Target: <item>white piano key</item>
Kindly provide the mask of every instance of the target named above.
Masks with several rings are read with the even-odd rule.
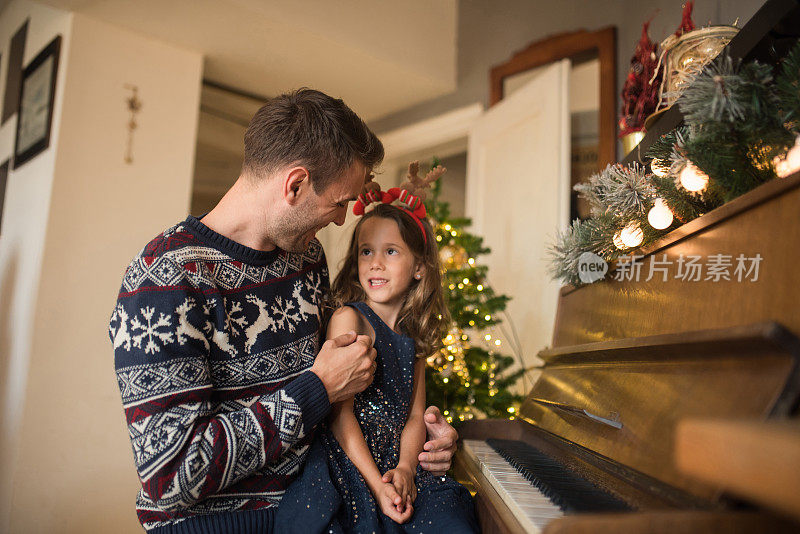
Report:
[[[489,445],[485,441],[475,440],[464,440],[463,444],[464,452],[473,458],[477,463],[479,468],[492,486],[506,503],[513,514],[527,532],[538,534],[551,520],[563,516],[563,512],[545,495],[525,478]]]

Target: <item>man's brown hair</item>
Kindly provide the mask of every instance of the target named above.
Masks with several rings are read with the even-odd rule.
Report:
[[[273,172],[285,165],[296,164],[302,165],[309,171],[313,188],[316,193],[322,192],[355,161],[361,161],[369,172],[383,161],[384,151],[382,143],[360,118],[340,99],[335,99],[319,91],[306,88],[301,89],[275,97],[258,110],[251,120],[244,138],[245,147],[243,169],[252,175]]]

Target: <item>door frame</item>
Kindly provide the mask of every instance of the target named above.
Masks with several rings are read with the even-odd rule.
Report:
[[[600,168],[617,161],[616,150],[616,28],[612,26],[595,31],[580,30],[558,34],[534,42],[516,53],[507,61],[490,69],[490,106],[498,103],[504,97],[503,82],[507,77],[563,59],[570,59],[590,53],[596,52],[600,63],[600,81],[599,138],[598,161]]]

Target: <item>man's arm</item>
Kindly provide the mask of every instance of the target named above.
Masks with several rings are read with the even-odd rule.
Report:
[[[137,468],[144,492],[163,510],[170,511],[189,507],[246,477],[280,456],[282,452],[304,437],[330,410],[328,391],[335,397],[352,389],[361,390],[371,381],[371,362],[363,345],[355,343],[355,334],[326,342],[318,356],[323,372],[319,375],[310,370],[300,374],[279,390],[273,384],[254,387],[251,394],[258,397],[252,404],[239,410],[215,414],[211,396],[213,391],[208,362],[210,339],[202,330],[207,320],[203,293],[179,290],[165,291],[146,291],[121,293],[111,319],[110,334],[115,350],[115,365]],[[365,374],[357,371],[364,367],[369,368]]]

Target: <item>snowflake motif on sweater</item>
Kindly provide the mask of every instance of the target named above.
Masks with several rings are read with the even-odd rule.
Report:
[[[114,347],[116,372],[142,489],[136,501],[139,518],[146,530],[176,523],[198,514],[274,507],[298,471],[307,453],[310,430],[330,409],[323,385],[309,369],[320,345],[320,301],[329,284],[323,248],[315,239],[302,255],[282,251],[262,252],[249,249],[213,232],[192,216],[151,241],[132,261],[123,278],[122,287],[109,324],[109,335]]]

